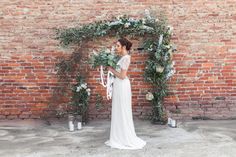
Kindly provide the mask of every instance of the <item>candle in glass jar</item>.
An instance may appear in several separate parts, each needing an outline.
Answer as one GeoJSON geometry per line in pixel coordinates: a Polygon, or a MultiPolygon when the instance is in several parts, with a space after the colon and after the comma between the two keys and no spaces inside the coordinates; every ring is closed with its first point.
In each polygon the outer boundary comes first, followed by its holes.
{"type": "Polygon", "coordinates": [[[69,121],[69,129],[70,131],[74,131],[74,126],[73,121],[69,121]]]}
{"type": "Polygon", "coordinates": [[[79,131],[82,127],[82,124],[83,123],[79,122],[77,124],[77,128],[79,131]]]}
{"type": "Polygon", "coordinates": [[[171,127],[176,128],[177,127],[176,122],[177,121],[172,119],[171,122],[171,127]]]}
{"type": "Polygon", "coordinates": [[[171,120],[173,119],[169,118],[168,119],[168,124],[170,127],[171,124],[171,120]]]}

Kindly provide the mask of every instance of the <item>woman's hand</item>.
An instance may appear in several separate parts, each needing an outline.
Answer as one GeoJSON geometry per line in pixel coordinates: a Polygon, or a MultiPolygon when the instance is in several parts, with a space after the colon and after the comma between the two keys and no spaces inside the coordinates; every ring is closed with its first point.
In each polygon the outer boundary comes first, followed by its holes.
{"type": "Polygon", "coordinates": [[[110,66],[108,66],[108,71],[114,72],[113,71],[114,69],[110,66]]]}

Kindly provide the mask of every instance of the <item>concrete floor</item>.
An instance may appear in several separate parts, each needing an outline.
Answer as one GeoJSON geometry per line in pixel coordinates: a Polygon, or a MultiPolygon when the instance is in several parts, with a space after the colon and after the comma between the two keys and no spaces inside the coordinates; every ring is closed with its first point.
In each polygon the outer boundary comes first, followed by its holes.
{"type": "Polygon", "coordinates": [[[0,157],[201,157],[236,157],[236,120],[222,121],[198,121],[180,122],[178,128],[171,128],[167,126],[153,125],[148,121],[134,120],[136,134],[147,142],[147,144],[142,150],[126,150],[112,149],[103,143],[109,138],[110,121],[106,120],[102,120],[92,121],[85,125],[82,130],[71,132],[68,131],[66,120],[50,120],[51,125],[41,120],[5,120],[0,122],[0,157]]]}

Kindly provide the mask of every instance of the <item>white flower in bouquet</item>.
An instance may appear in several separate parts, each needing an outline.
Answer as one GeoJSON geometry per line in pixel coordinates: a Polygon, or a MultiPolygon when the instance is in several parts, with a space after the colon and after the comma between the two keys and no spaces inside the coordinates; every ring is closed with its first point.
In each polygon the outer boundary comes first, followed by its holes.
{"type": "Polygon", "coordinates": [[[116,53],[115,52],[115,46],[112,46],[111,51],[112,54],[116,53]]]}
{"type": "Polygon", "coordinates": [[[151,19],[150,11],[147,9],[145,9],[145,16],[149,19],[151,19]]]}
{"type": "Polygon", "coordinates": [[[142,18],[142,24],[146,24],[146,19],[144,18],[142,18]]]}
{"type": "Polygon", "coordinates": [[[105,50],[104,48],[105,53],[112,53],[110,49],[106,48],[105,50]]]}
{"type": "Polygon", "coordinates": [[[164,61],[167,61],[168,59],[169,58],[167,52],[164,57],[164,61]]]}
{"type": "Polygon", "coordinates": [[[90,92],[88,92],[88,96],[90,96],[90,92]]]}
{"type": "Polygon", "coordinates": [[[149,100],[150,101],[154,99],[154,97],[152,93],[150,92],[149,91],[146,95],[146,100],[149,100]]]}

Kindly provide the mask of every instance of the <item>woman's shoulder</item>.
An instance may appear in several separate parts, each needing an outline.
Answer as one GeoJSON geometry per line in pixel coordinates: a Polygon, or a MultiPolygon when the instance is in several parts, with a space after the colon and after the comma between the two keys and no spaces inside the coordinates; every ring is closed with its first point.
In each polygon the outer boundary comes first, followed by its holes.
{"type": "Polygon", "coordinates": [[[122,59],[125,58],[129,58],[130,60],[131,56],[131,55],[128,54],[124,56],[123,55],[122,59]]]}
{"type": "Polygon", "coordinates": [[[119,63],[124,61],[125,60],[131,60],[131,56],[127,54],[127,55],[122,56],[118,62],[119,63]]]}
{"type": "Polygon", "coordinates": [[[131,59],[131,55],[126,55],[127,57],[126,56],[127,60],[129,60],[130,63],[131,59]]]}

